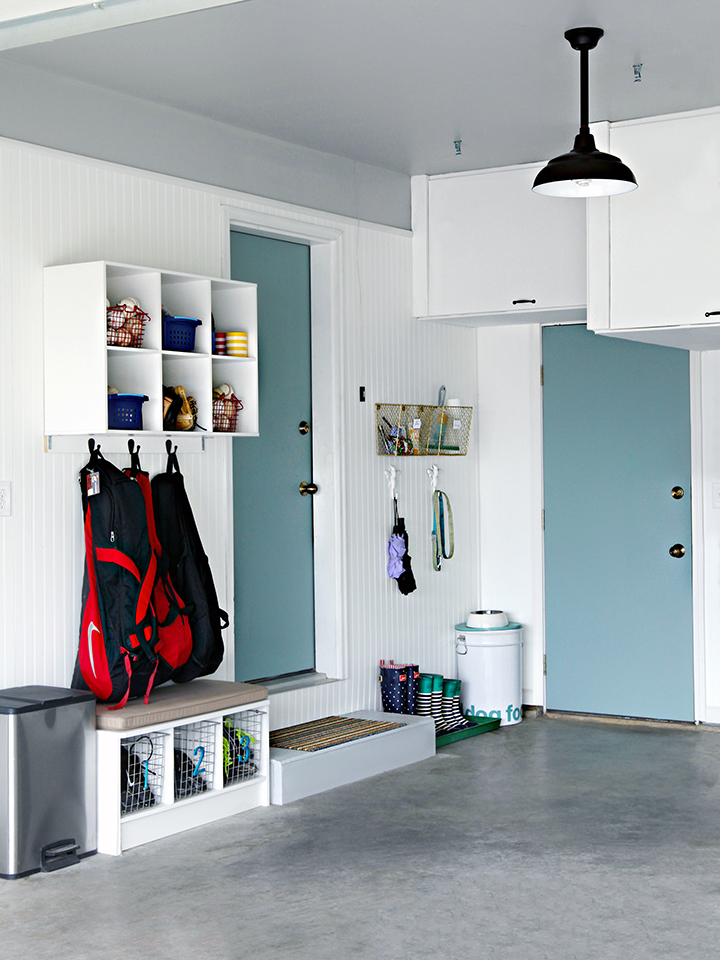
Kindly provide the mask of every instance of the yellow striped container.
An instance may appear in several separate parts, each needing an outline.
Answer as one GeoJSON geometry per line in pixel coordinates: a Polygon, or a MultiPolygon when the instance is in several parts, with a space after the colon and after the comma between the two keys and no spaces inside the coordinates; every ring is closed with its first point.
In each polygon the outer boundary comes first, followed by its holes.
{"type": "Polygon", "coordinates": [[[247,332],[236,331],[226,333],[226,351],[228,356],[243,357],[248,357],[248,336],[247,332]]]}

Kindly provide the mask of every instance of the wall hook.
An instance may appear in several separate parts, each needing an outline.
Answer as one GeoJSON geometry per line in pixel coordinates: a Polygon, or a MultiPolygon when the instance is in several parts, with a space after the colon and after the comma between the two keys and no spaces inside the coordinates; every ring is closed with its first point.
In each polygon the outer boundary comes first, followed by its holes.
{"type": "Polygon", "coordinates": [[[384,472],[387,480],[391,495],[391,499],[395,497],[396,477],[398,471],[396,467],[392,466],[388,466],[384,472]]]}
{"type": "Polygon", "coordinates": [[[634,82],[641,82],[642,78],[641,76],[641,72],[643,64],[639,63],[633,65],[634,77],[634,82]]]}
{"type": "Polygon", "coordinates": [[[454,141],[455,153],[457,156],[461,155],[461,148],[462,140],[456,140],[454,141]]]}
{"type": "Polygon", "coordinates": [[[428,468],[426,472],[431,482],[431,486],[433,493],[436,491],[437,487],[438,476],[440,468],[436,465],[432,465],[432,467],[428,468]]]}

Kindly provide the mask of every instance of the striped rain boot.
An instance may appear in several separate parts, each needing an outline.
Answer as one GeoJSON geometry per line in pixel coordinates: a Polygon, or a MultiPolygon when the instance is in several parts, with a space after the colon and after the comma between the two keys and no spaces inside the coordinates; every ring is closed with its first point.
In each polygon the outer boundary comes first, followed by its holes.
{"type": "Polygon", "coordinates": [[[451,730],[454,731],[468,729],[475,725],[461,714],[460,701],[461,680],[445,681],[450,685],[447,692],[443,691],[443,707],[444,715],[447,710],[447,719],[451,725],[451,730]],[[446,707],[446,696],[450,703],[446,707]]]}
{"type": "Polygon", "coordinates": [[[453,715],[453,696],[456,681],[445,678],[443,681],[442,698],[442,723],[437,732],[448,733],[455,729],[456,721],[453,715]]]}
{"type": "Polygon", "coordinates": [[[418,679],[418,686],[416,708],[416,714],[420,716],[432,716],[432,675],[426,674],[419,674],[418,679]]]}
{"type": "Polygon", "coordinates": [[[436,734],[443,730],[443,714],[442,710],[443,692],[443,685],[444,679],[442,675],[435,674],[431,674],[432,680],[432,689],[431,712],[436,728],[436,734]]]}

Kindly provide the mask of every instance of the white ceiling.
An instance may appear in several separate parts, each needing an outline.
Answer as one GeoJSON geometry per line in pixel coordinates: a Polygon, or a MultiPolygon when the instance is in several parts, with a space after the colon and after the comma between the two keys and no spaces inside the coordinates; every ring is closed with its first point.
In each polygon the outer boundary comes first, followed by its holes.
{"type": "Polygon", "coordinates": [[[237,0],[0,0],[0,50],[8,49],[160,18],[241,1],[237,0]]]}
{"type": "Polygon", "coordinates": [[[194,113],[258,133],[405,173],[435,173],[544,159],[569,149],[578,124],[578,55],[563,39],[564,30],[576,25],[601,25],[606,34],[590,57],[590,119],[618,120],[720,105],[720,5],[703,0],[467,0],[254,0],[29,46],[1,53],[4,59],[194,113]],[[633,64],[643,62],[642,83],[633,83],[633,64]],[[456,158],[453,143],[462,138],[462,155],[456,158]]]}

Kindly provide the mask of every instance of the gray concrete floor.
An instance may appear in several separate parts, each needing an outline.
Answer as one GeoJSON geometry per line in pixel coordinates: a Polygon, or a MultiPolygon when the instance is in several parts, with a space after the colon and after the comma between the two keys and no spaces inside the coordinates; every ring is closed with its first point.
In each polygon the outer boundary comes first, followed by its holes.
{"type": "Polygon", "coordinates": [[[706,729],[654,728],[543,718],[443,748],[434,759],[286,806],[261,809],[127,852],[120,858],[97,856],[58,873],[0,882],[0,957],[40,960],[187,960],[344,960],[443,960],[547,958],[558,960],[714,959],[720,949],[720,734],[706,729]]]}

